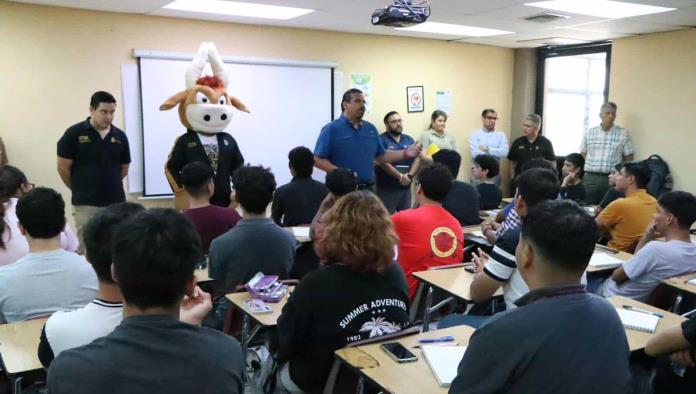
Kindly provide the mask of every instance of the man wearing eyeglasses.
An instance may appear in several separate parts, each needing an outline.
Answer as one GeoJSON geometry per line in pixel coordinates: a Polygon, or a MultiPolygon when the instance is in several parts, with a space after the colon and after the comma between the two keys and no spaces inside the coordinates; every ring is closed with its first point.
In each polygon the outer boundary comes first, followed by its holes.
{"type": "MultiPolygon", "coordinates": [[[[509,149],[508,140],[503,132],[495,129],[498,118],[497,112],[494,109],[488,108],[482,111],[481,120],[482,118],[482,127],[474,131],[469,140],[471,156],[472,159],[481,154],[488,154],[494,157],[499,161],[507,156],[509,149]]],[[[494,183],[500,187],[501,181],[500,174],[494,177],[494,183]]],[[[471,180],[472,184],[479,183],[472,176],[471,180]]]]}

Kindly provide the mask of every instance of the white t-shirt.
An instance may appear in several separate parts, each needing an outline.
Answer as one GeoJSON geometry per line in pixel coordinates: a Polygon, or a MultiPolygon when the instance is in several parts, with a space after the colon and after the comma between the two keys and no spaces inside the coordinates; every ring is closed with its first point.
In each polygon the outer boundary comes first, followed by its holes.
{"type": "Polygon", "coordinates": [[[96,299],[82,308],[68,312],[59,311],[53,314],[46,323],[45,328],[46,337],[55,357],[62,351],[88,344],[96,339],[110,334],[121,321],[123,317],[123,303],[112,303],[96,299]]]}
{"type": "Polygon", "coordinates": [[[690,242],[674,240],[668,242],[654,241],[650,242],[641,249],[629,260],[623,263],[623,268],[629,279],[620,285],[610,277],[602,284],[599,293],[606,297],[619,295],[643,301],[649,296],[662,280],[687,272],[696,270],[696,245],[690,242]]]}
{"type": "Polygon", "coordinates": [[[20,259],[16,263],[0,267],[0,323],[21,321],[49,315],[57,311],[74,310],[84,306],[94,299],[98,286],[96,275],[92,267],[82,256],[60,249],[47,252],[30,253],[20,259]]]}
{"type": "MultiPolygon", "coordinates": [[[[15,262],[22,257],[29,253],[29,246],[25,236],[22,235],[18,226],[18,220],[16,213],[17,198],[11,198],[4,204],[5,210],[5,227],[1,236],[5,245],[4,249],[0,248],[0,266],[8,265],[15,262]]],[[[65,229],[61,234],[61,248],[74,253],[78,249],[79,242],[77,237],[67,224],[65,229]]]]}
{"type": "Polygon", "coordinates": [[[208,136],[198,132],[198,136],[209,160],[212,168],[217,173],[218,164],[219,160],[219,152],[218,139],[217,135],[208,136]]]}

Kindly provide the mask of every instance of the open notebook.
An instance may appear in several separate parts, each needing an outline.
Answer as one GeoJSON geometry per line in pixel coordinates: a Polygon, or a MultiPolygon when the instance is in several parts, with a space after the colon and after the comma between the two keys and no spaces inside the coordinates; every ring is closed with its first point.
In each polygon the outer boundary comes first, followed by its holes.
{"type": "Polygon", "coordinates": [[[623,261],[612,256],[606,253],[600,252],[595,252],[592,257],[589,263],[589,267],[604,268],[609,268],[618,267],[622,265],[623,261]]]}
{"type": "Polygon", "coordinates": [[[451,383],[457,374],[457,369],[466,349],[466,346],[453,346],[423,345],[422,350],[425,358],[440,386],[443,387],[449,387],[451,383]]]}
{"type": "Polygon", "coordinates": [[[686,283],[693,285],[696,285],[696,277],[694,278],[693,278],[686,283]]]}
{"type": "Polygon", "coordinates": [[[655,315],[624,309],[616,308],[618,314],[625,328],[651,333],[654,333],[660,318],[655,315]]]}

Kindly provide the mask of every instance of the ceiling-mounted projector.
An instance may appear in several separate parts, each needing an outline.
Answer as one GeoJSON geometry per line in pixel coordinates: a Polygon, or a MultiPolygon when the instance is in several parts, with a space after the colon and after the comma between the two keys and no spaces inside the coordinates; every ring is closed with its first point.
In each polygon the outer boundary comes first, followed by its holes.
{"type": "Polygon", "coordinates": [[[395,0],[393,4],[381,9],[376,9],[372,15],[372,24],[396,27],[404,27],[422,23],[426,21],[430,14],[430,6],[429,1],[395,0]]]}

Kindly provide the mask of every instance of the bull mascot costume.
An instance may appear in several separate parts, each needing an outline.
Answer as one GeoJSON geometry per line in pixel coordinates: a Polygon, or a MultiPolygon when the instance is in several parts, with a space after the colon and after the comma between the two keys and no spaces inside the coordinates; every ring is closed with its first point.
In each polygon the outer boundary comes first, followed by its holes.
{"type": "Polygon", "coordinates": [[[214,192],[209,203],[221,206],[229,206],[231,201],[231,174],[244,163],[244,159],[234,138],[224,131],[232,117],[232,107],[245,112],[250,112],[241,101],[227,94],[228,79],[224,64],[213,42],[204,42],[185,72],[186,90],[178,93],[168,99],[160,106],[160,110],[169,110],[178,105],[180,122],[188,130],[176,140],[165,167],[165,173],[175,196],[175,209],[182,210],[188,208],[188,200],[183,190],[181,171],[186,164],[197,161],[209,164],[214,172],[214,192]],[[202,76],[207,61],[211,66],[213,76],[202,76]]]}

